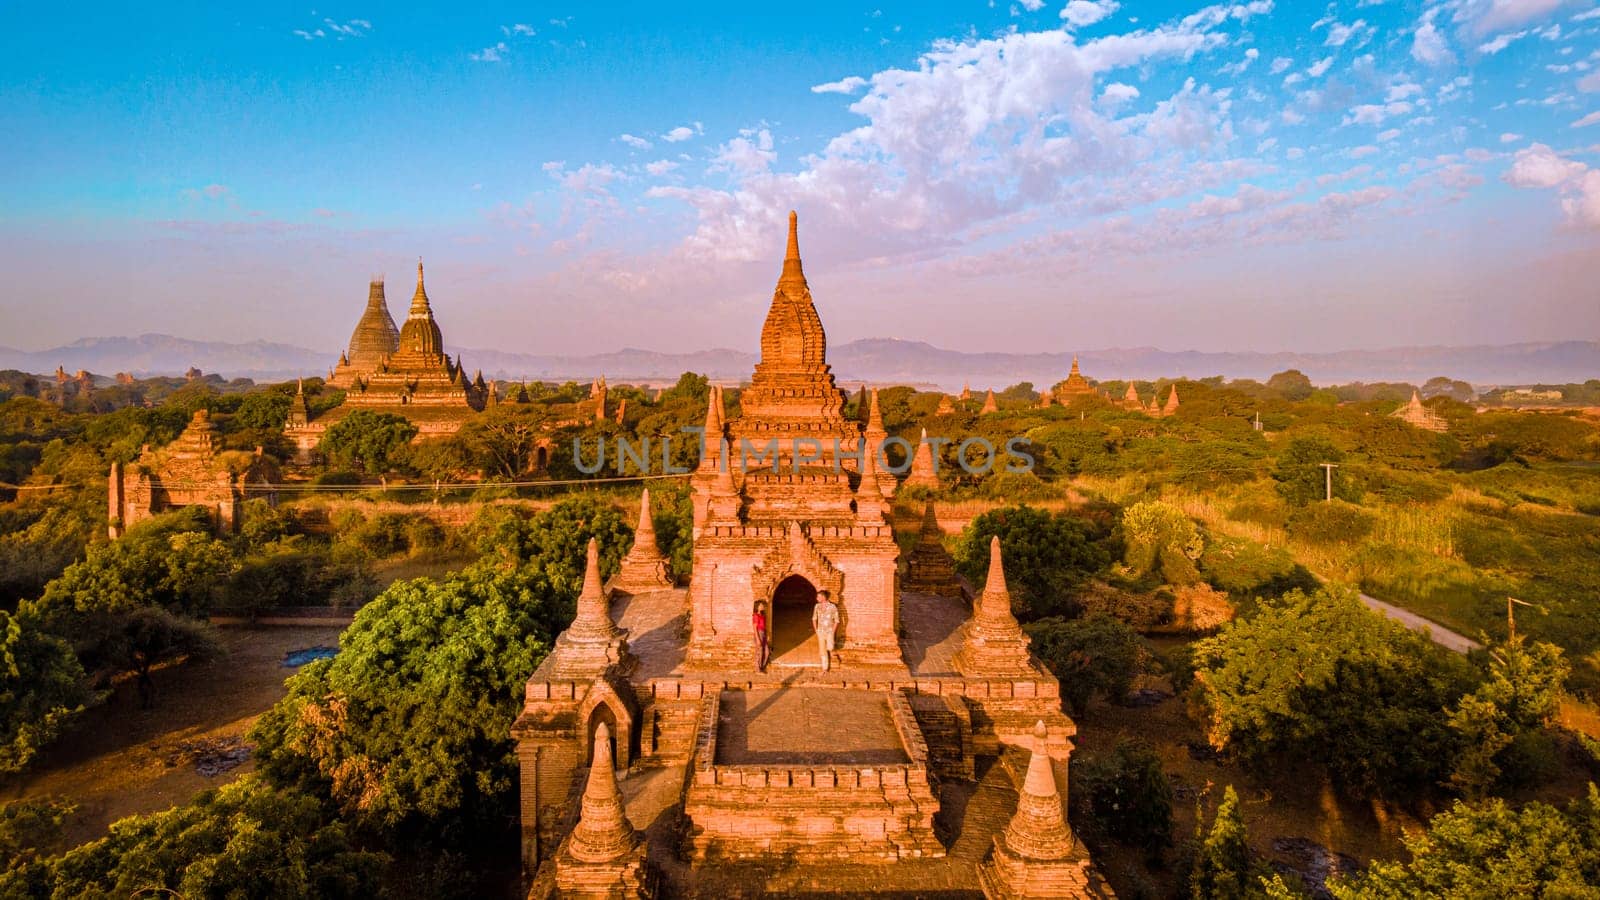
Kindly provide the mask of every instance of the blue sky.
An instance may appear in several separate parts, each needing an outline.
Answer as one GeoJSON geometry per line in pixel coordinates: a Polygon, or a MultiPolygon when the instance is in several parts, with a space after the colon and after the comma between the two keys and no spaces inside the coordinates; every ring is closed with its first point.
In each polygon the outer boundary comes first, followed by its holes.
{"type": "Polygon", "coordinates": [[[389,273],[391,305],[403,310],[414,258],[423,255],[447,344],[543,352],[753,347],[781,253],[786,210],[799,209],[808,275],[832,338],[905,337],[961,349],[1083,350],[1114,346],[1272,351],[1600,337],[1600,11],[1592,0],[1502,0],[1189,3],[1027,2],[576,6],[520,4],[420,7],[362,3],[264,10],[216,4],[82,7],[70,15],[12,6],[0,12],[0,254],[10,288],[0,308],[0,344],[35,349],[91,335],[158,331],[205,339],[273,339],[333,350],[348,337],[372,275],[389,273]]]}

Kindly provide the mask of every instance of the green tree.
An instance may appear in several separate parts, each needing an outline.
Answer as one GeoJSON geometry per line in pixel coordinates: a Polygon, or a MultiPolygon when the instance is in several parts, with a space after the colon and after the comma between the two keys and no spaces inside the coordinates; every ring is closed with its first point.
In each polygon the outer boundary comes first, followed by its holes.
{"type": "Polygon", "coordinates": [[[1195,561],[1200,558],[1204,544],[1197,527],[1180,509],[1159,501],[1142,501],[1129,506],[1123,513],[1121,525],[1125,548],[1124,561],[1134,578],[1157,573],[1164,583],[1182,586],[1200,581],[1195,561]]]}
{"type": "Polygon", "coordinates": [[[1348,795],[1412,799],[1447,779],[1460,747],[1458,734],[1449,726],[1448,712],[1473,685],[1473,672],[1462,658],[1436,647],[1425,637],[1366,609],[1351,590],[1325,589],[1309,595],[1296,590],[1273,602],[1263,603],[1253,617],[1228,623],[1219,634],[1194,643],[1194,707],[1214,748],[1231,750],[1249,764],[1318,764],[1326,769],[1335,787],[1348,795]]]}
{"type": "Polygon", "coordinates": [[[0,805],[0,870],[10,870],[31,861],[60,838],[66,818],[77,809],[74,804],[52,800],[17,800],[0,805]]]}
{"type": "Polygon", "coordinates": [[[1476,806],[1458,801],[1452,808],[1432,818],[1426,831],[1405,838],[1409,861],[1377,861],[1359,875],[1330,882],[1329,887],[1336,900],[1501,900],[1505,898],[1595,898],[1600,893],[1600,795],[1592,783],[1586,796],[1576,800],[1564,811],[1537,801],[1515,810],[1498,798],[1476,806]]]}
{"type": "Polygon", "coordinates": [[[367,898],[377,894],[378,877],[388,860],[384,855],[356,849],[347,826],[326,816],[318,799],[293,791],[272,788],[248,776],[219,790],[204,792],[189,804],[146,816],[135,816],[113,823],[107,836],[64,853],[11,868],[0,876],[0,895],[93,899],[144,896],[170,896],[275,900],[299,898],[367,898]]]}
{"type": "Polygon", "coordinates": [[[1464,381],[1451,379],[1446,376],[1437,376],[1428,380],[1420,389],[1421,396],[1425,399],[1430,399],[1437,396],[1445,396],[1462,403],[1471,402],[1475,393],[1470,383],[1464,381]]]}
{"type": "Polygon", "coordinates": [[[234,423],[240,427],[253,430],[270,431],[280,430],[285,426],[292,403],[292,396],[278,390],[251,392],[243,400],[234,414],[234,423]]]}
{"type": "Polygon", "coordinates": [[[1247,829],[1239,810],[1239,800],[1232,785],[1227,785],[1211,827],[1201,844],[1191,875],[1191,896],[1196,900],[1240,900],[1252,896],[1252,888],[1257,887],[1247,829]]]}
{"type": "Polygon", "coordinates": [[[0,774],[16,773],[28,765],[42,748],[54,740],[96,698],[87,688],[83,669],[67,643],[28,624],[10,613],[0,610],[0,774]]]}
{"type": "Polygon", "coordinates": [[[1514,635],[1506,642],[1490,649],[1487,679],[1471,694],[1464,696],[1450,715],[1449,723],[1461,736],[1462,749],[1449,783],[1470,798],[1481,799],[1497,786],[1506,772],[1522,773],[1530,768],[1515,757],[1525,741],[1555,720],[1569,668],[1560,648],[1540,641],[1529,646],[1522,635],[1514,635]]]}
{"type": "Polygon", "coordinates": [[[1091,698],[1099,696],[1114,702],[1125,697],[1139,668],[1143,645],[1137,633],[1123,621],[1106,615],[1095,615],[1078,620],[1044,619],[1028,624],[1025,629],[1032,639],[1032,650],[1060,680],[1063,699],[1067,701],[1075,717],[1081,718],[1086,714],[1091,698]]]}
{"type": "Polygon", "coordinates": [[[1309,377],[1295,369],[1291,369],[1271,375],[1265,386],[1287,400],[1294,401],[1301,401],[1310,398],[1315,389],[1309,377]]]}
{"type": "Polygon", "coordinates": [[[1158,753],[1147,743],[1137,740],[1120,740],[1111,754],[1073,761],[1073,787],[1070,794],[1074,803],[1087,814],[1093,829],[1119,842],[1155,852],[1171,843],[1173,791],[1158,753]]]}
{"type": "Polygon", "coordinates": [[[340,640],[338,655],[309,665],[288,680],[288,695],[262,716],[250,733],[263,772],[274,781],[330,796],[354,820],[390,833],[427,834],[459,840],[476,829],[502,827],[512,813],[517,769],[508,727],[520,707],[520,690],[572,614],[572,594],[555,588],[536,566],[506,566],[491,557],[438,583],[428,579],[398,582],[360,610],[340,640]]]}
{"type": "Polygon", "coordinates": [[[228,546],[212,537],[204,510],[190,509],[167,514],[139,525],[118,541],[91,546],[85,559],[68,567],[61,576],[48,584],[41,599],[22,604],[21,612],[47,630],[70,641],[84,665],[90,672],[145,671],[155,663],[143,655],[156,635],[150,628],[170,634],[177,643],[199,650],[198,633],[181,622],[145,615],[146,610],[159,609],[180,616],[199,616],[207,612],[220,595],[234,568],[235,560],[228,546]]]}
{"type": "Polygon", "coordinates": [[[954,553],[958,570],[977,586],[986,583],[991,537],[1000,536],[1006,577],[1016,614],[1025,621],[1048,616],[1076,614],[1079,605],[1074,592],[1084,579],[1105,570],[1111,561],[1105,532],[1089,521],[1065,514],[1057,514],[1024,505],[989,510],[972,520],[964,531],[954,553]]]}
{"type": "Polygon", "coordinates": [[[532,471],[539,446],[546,436],[547,410],[542,406],[505,404],[474,418],[460,430],[458,439],[466,450],[471,464],[490,477],[511,480],[521,478],[532,471]]]}
{"type": "Polygon", "coordinates": [[[562,500],[535,516],[529,517],[515,513],[494,518],[479,533],[478,544],[480,552],[493,555],[507,565],[531,568],[546,579],[556,590],[575,596],[581,588],[587,543],[591,537],[599,542],[601,573],[608,578],[618,570],[621,559],[631,545],[632,529],[618,508],[589,496],[575,496],[562,500]]]}
{"type": "Polygon", "coordinates": [[[357,466],[372,475],[389,472],[402,458],[405,450],[418,433],[417,427],[401,416],[357,408],[326,431],[319,445],[320,451],[334,464],[343,467],[357,466]]]}
{"type": "MultiPolygon", "coordinates": [[[[1303,435],[1292,438],[1278,455],[1272,473],[1279,494],[1292,504],[1301,506],[1326,498],[1326,475],[1322,463],[1340,463],[1345,455],[1326,438],[1314,435],[1303,435]]],[[[1341,469],[1334,469],[1332,475],[1333,497],[1353,502],[1359,500],[1359,493],[1341,469]]]]}

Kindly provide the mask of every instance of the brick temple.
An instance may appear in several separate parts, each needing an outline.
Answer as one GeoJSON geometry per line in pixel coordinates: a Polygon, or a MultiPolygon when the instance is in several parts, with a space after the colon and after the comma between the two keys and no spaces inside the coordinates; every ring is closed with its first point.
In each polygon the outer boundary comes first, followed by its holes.
{"type": "Polygon", "coordinates": [[[532,897],[744,896],[827,893],[840,896],[1111,897],[1066,821],[1066,772],[1076,726],[1061,710],[1058,681],[1035,660],[1012,611],[998,542],[993,545],[987,583],[975,599],[940,558],[936,512],[927,507],[908,579],[887,511],[896,485],[877,452],[885,435],[874,397],[865,423],[844,418],[844,398],[826,362],[826,338],[802,269],[795,218],[791,212],[788,249],[761,335],[761,357],[734,416],[713,387],[706,417],[708,443],[693,478],[694,562],[685,588],[674,586],[649,528],[642,527],[621,571],[604,586],[592,542],[575,619],[526,685],[523,709],[512,728],[521,767],[522,864],[532,897]],[[840,627],[824,671],[810,612],[822,588],[840,607],[840,627]],[[757,670],[751,614],[759,602],[770,610],[771,666],[757,670]]]}
{"type": "Polygon", "coordinates": [[[383,280],[371,281],[366,306],[338,363],[329,373],[328,383],[345,391],[344,403],[313,418],[300,396],[284,432],[303,458],[315,448],[327,429],[354,410],[363,408],[403,416],[419,429],[418,439],[452,434],[488,404],[490,391],[480,372],[470,379],[460,359],[453,360],[443,351],[444,339],[425,288],[423,263],[418,260],[416,288],[406,320],[398,330],[389,312],[383,280]]]}

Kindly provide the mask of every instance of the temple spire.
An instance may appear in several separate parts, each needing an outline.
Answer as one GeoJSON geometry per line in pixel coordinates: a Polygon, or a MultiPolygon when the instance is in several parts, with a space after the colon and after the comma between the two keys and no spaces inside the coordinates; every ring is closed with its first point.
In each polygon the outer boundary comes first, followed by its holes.
{"type": "Polygon", "coordinates": [[[425,315],[431,317],[431,308],[425,290],[423,260],[419,257],[417,268],[417,285],[410,311],[411,316],[425,315]]]}
{"type": "Polygon", "coordinates": [[[1029,639],[1022,630],[1014,615],[1004,573],[1000,539],[995,535],[991,540],[990,561],[985,587],[977,599],[966,637],[955,659],[956,669],[964,675],[987,677],[1020,676],[1034,671],[1029,658],[1029,639]]]}
{"type": "Polygon", "coordinates": [[[576,615],[565,636],[579,641],[614,640],[620,633],[611,618],[600,575],[598,546],[596,538],[591,538],[587,546],[586,563],[583,585],[577,603],[576,615]]]}
{"type": "Polygon", "coordinates": [[[797,214],[792,209],[789,214],[789,227],[787,247],[781,275],[779,281],[779,285],[788,284],[806,285],[798,245],[798,239],[797,214]]]}
{"type": "Polygon", "coordinates": [[[882,488],[876,475],[876,448],[870,446],[863,455],[861,476],[856,496],[856,510],[858,519],[869,524],[881,524],[885,520],[882,488]]]}

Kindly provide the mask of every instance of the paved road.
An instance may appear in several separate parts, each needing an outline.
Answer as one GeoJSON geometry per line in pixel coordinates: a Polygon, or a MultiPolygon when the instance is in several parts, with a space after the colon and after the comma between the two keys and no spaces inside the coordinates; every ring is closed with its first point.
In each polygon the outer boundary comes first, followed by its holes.
{"type": "Polygon", "coordinates": [[[1359,598],[1368,607],[1416,631],[1427,631],[1434,642],[1452,651],[1465,654],[1471,650],[1483,648],[1480,643],[1455,632],[1414,613],[1362,593],[1359,598]]]}

